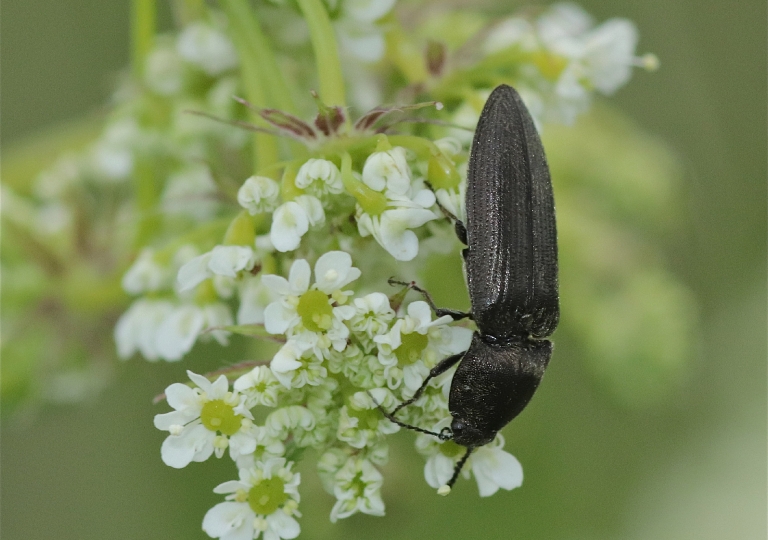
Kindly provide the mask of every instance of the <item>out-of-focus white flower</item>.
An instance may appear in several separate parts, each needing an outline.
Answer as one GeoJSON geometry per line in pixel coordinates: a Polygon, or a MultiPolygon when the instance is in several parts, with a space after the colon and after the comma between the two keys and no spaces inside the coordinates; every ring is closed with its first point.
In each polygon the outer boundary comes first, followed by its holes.
{"type": "Polygon", "coordinates": [[[357,457],[350,457],[334,476],[334,494],[337,500],[332,509],[330,517],[331,522],[348,517],[358,512],[379,516],[384,515],[385,508],[380,492],[383,481],[382,475],[368,459],[357,457]]]}
{"type": "Polygon", "coordinates": [[[274,291],[265,285],[259,276],[247,277],[242,280],[239,293],[240,303],[237,314],[237,323],[242,325],[249,324],[260,324],[264,323],[264,313],[266,306],[276,299],[277,296],[274,291]]]}
{"type": "Polygon", "coordinates": [[[177,280],[180,292],[191,289],[205,280],[217,275],[232,278],[236,278],[241,271],[248,271],[254,267],[256,260],[256,254],[254,249],[248,246],[227,245],[227,246],[217,245],[211,251],[190,260],[179,269],[177,280]]]}
{"type": "Polygon", "coordinates": [[[157,343],[157,329],[169,316],[174,310],[174,303],[164,300],[140,299],[133,303],[130,307],[120,318],[115,327],[114,336],[116,343],[119,357],[123,359],[129,358],[138,350],[146,360],[154,361],[161,358],[157,343]]]}
{"type": "Polygon", "coordinates": [[[171,174],[168,178],[162,196],[161,204],[164,211],[169,214],[178,215],[185,215],[197,220],[202,221],[211,218],[217,210],[219,204],[215,197],[217,189],[209,168],[202,166],[191,166],[171,174]]]}
{"type": "Polygon", "coordinates": [[[351,255],[340,251],[332,251],[321,256],[315,264],[315,284],[310,286],[311,271],[308,262],[302,259],[295,261],[290,270],[288,279],[275,275],[262,275],[262,282],[280,295],[280,299],[269,304],[265,311],[265,327],[268,332],[274,334],[285,334],[290,337],[295,337],[294,343],[302,342],[310,347],[326,350],[332,346],[338,351],[344,349],[350,331],[343,323],[354,315],[354,308],[346,304],[351,292],[341,290],[360,276],[360,270],[352,266],[351,255]]]}
{"type": "Polygon", "coordinates": [[[355,58],[364,62],[374,62],[381,59],[385,51],[385,44],[382,29],[374,23],[390,12],[397,0],[344,0],[340,7],[340,15],[333,24],[338,36],[340,47],[348,54],[355,58]]]}
{"type": "Polygon", "coordinates": [[[379,345],[379,362],[385,366],[389,387],[395,389],[402,383],[410,394],[416,391],[421,385],[431,369],[441,358],[467,350],[471,341],[472,333],[469,329],[451,326],[452,318],[446,315],[433,321],[431,309],[425,301],[417,301],[409,304],[406,317],[397,320],[390,331],[386,334],[375,337],[374,341],[379,345]]]}
{"type": "Polygon", "coordinates": [[[245,405],[245,397],[237,392],[230,392],[226,377],[222,375],[213,382],[202,376],[187,370],[188,377],[198,388],[193,388],[181,383],[173,383],[165,391],[167,402],[175,411],[154,416],[154,423],[156,428],[170,433],[161,447],[161,455],[164,463],[175,468],[182,468],[194,461],[198,462],[205,461],[215,452],[217,457],[221,457],[228,446],[234,460],[240,454],[251,452],[255,449],[255,428],[252,415],[245,405]]]}
{"type": "Polygon", "coordinates": [[[488,35],[484,45],[487,53],[498,53],[513,47],[528,57],[521,63],[519,79],[515,85],[538,125],[542,120],[570,123],[580,114],[589,108],[592,92],[596,90],[604,94],[611,94],[627,82],[634,66],[653,66],[654,62],[636,57],[637,31],[633,23],[625,19],[611,19],[596,27],[592,18],[580,7],[571,3],[560,3],[552,6],[532,23],[520,18],[509,19],[496,26],[488,35]]]}
{"type": "Polygon", "coordinates": [[[101,137],[92,148],[90,162],[98,177],[109,182],[119,182],[127,179],[133,170],[134,163],[133,148],[141,134],[139,126],[134,118],[125,118],[108,125],[101,137]]]}
{"type": "MultiPolygon", "coordinates": [[[[154,329],[156,350],[159,357],[171,361],[180,360],[192,347],[203,331],[214,328],[232,325],[233,321],[228,306],[222,303],[214,303],[201,306],[193,304],[184,304],[173,308],[159,325],[154,329]]],[[[217,329],[209,331],[204,335],[212,337],[225,346],[228,342],[229,332],[217,329]]]]}
{"type": "Polygon", "coordinates": [[[270,212],[274,210],[277,206],[279,191],[279,185],[273,179],[263,176],[250,176],[240,188],[237,195],[238,203],[252,215],[270,212]]]}
{"type": "Polygon", "coordinates": [[[297,173],[294,183],[298,188],[307,190],[312,195],[321,199],[329,194],[339,194],[344,190],[339,169],[333,162],[323,159],[310,159],[303,164],[297,173]]]}
{"type": "Polygon", "coordinates": [[[129,269],[124,273],[121,283],[124,290],[129,293],[137,295],[142,293],[151,292],[155,292],[167,286],[170,270],[156,261],[154,249],[144,248],[129,269]]]}
{"type": "Polygon", "coordinates": [[[196,22],[189,25],[182,31],[177,40],[177,50],[180,56],[185,60],[197,66],[211,76],[216,76],[237,66],[238,61],[236,49],[227,36],[223,33],[202,22],[196,22]]]}
{"type": "Polygon", "coordinates": [[[207,512],[203,521],[203,529],[210,537],[225,540],[246,540],[257,539],[263,532],[264,540],[294,539],[300,534],[300,527],[294,516],[301,516],[298,510],[300,474],[291,471],[293,463],[286,463],[285,458],[271,458],[256,463],[253,469],[239,469],[239,481],[229,481],[221,484],[214,489],[215,493],[226,494],[227,502],[219,503],[207,512]]]}
{"type": "Polygon", "coordinates": [[[308,231],[310,226],[320,225],[325,222],[325,214],[320,200],[310,195],[300,195],[293,200],[285,203],[277,208],[273,214],[272,226],[270,232],[270,240],[277,251],[283,252],[292,251],[298,247],[302,236],[308,231]]]}
{"type": "Polygon", "coordinates": [[[169,46],[160,45],[154,48],[147,57],[145,65],[144,76],[144,80],[148,87],[157,94],[169,96],[179,93],[183,86],[184,67],[181,58],[175,49],[169,46]]]}

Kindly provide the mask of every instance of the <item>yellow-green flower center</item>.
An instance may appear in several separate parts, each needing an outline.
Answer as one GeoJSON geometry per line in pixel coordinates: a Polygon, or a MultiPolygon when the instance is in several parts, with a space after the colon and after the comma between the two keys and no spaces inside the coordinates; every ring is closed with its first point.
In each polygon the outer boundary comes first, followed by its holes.
{"type": "Polygon", "coordinates": [[[567,60],[564,58],[547,51],[539,51],[532,54],[533,63],[536,65],[543,76],[553,82],[557,80],[562,72],[567,67],[567,60]]]}
{"type": "Polygon", "coordinates": [[[210,400],[203,405],[200,418],[203,425],[208,429],[212,431],[219,431],[224,435],[231,436],[238,432],[241,426],[242,416],[235,413],[233,407],[227,404],[222,400],[210,400]]]}
{"type": "Polygon", "coordinates": [[[417,332],[401,335],[401,344],[394,352],[398,360],[399,365],[404,366],[412,364],[419,360],[424,350],[428,344],[428,336],[417,332]]]}
{"type": "Polygon", "coordinates": [[[460,454],[466,451],[465,449],[453,441],[448,441],[442,442],[439,447],[440,452],[444,455],[450,458],[454,458],[460,454]]]}
{"type": "Polygon", "coordinates": [[[287,501],[288,496],[284,491],[285,484],[281,478],[277,477],[264,479],[256,485],[251,488],[248,493],[248,503],[255,514],[267,516],[273,513],[287,501]]]}
{"type": "Polygon", "coordinates": [[[328,297],[325,293],[317,290],[311,290],[301,295],[297,308],[297,312],[301,318],[304,327],[313,332],[318,332],[325,331],[331,328],[333,315],[332,306],[329,304],[328,297]]]}

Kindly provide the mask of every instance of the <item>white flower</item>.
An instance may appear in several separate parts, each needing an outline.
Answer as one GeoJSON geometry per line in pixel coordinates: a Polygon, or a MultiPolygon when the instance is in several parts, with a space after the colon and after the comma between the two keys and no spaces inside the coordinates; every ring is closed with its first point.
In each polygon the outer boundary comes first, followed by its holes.
{"type": "Polygon", "coordinates": [[[384,388],[370,389],[370,395],[366,392],[357,392],[350,397],[347,404],[341,408],[337,432],[337,438],[355,448],[363,448],[376,445],[384,436],[399,431],[400,426],[383,417],[378,409],[377,403],[389,411],[397,405],[397,401],[389,390],[384,388]]]}
{"type": "Polygon", "coordinates": [[[247,397],[247,403],[249,407],[260,405],[271,407],[277,407],[279,403],[278,398],[282,391],[281,385],[269,367],[263,365],[254,367],[251,371],[243,375],[236,380],[233,385],[234,389],[246,395],[247,397]]]}
{"type": "Polygon", "coordinates": [[[387,368],[388,387],[397,388],[402,382],[410,395],[420,387],[430,370],[441,358],[468,350],[473,335],[469,329],[451,326],[452,318],[446,315],[433,321],[431,309],[425,301],[417,301],[409,304],[406,317],[397,320],[390,331],[386,334],[375,337],[374,341],[379,344],[379,362],[387,368]]]}
{"type": "Polygon", "coordinates": [[[292,471],[292,463],[286,463],[285,458],[272,458],[256,463],[254,468],[240,468],[239,473],[239,481],[231,481],[221,484],[214,489],[214,493],[227,494],[227,502],[219,503],[207,512],[203,522],[203,530],[211,537],[226,540],[249,540],[258,538],[263,531],[265,540],[294,539],[300,534],[300,526],[293,516],[301,516],[298,511],[300,474],[292,471]]]}
{"type": "Polygon", "coordinates": [[[374,23],[385,16],[395,4],[395,0],[344,0],[340,17],[334,23],[334,27],[337,33],[341,48],[348,54],[355,58],[364,62],[375,62],[382,58],[385,51],[385,42],[381,28],[374,23]]]}
{"type": "Polygon", "coordinates": [[[217,275],[232,278],[236,278],[240,272],[252,270],[256,261],[256,254],[254,249],[248,246],[227,245],[227,246],[217,245],[211,251],[190,260],[179,269],[177,279],[179,291],[182,292],[193,288],[205,280],[217,275]]]}
{"type": "Polygon", "coordinates": [[[360,270],[352,266],[351,255],[340,251],[332,251],[321,256],[315,264],[315,284],[310,286],[311,271],[308,262],[302,259],[295,261],[290,270],[288,279],[275,275],[262,275],[262,282],[280,295],[280,299],[269,304],[265,311],[265,329],[271,334],[284,334],[321,351],[332,347],[339,351],[345,348],[349,330],[343,323],[354,315],[354,310],[351,306],[345,305],[350,292],[341,289],[360,276],[360,270]]]}
{"type": "Polygon", "coordinates": [[[194,64],[211,76],[216,76],[235,67],[238,61],[235,47],[226,35],[208,25],[201,22],[195,22],[186,27],[179,36],[177,42],[177,50],[180,56],[190,63],[194,64]]]}
{"type": "MultiPolygon", "coordinates": [[[[192,304],[184,304],[173,308],[155,330],[156,334],[155,341],[157,354],[163,359],[172,361],[179,360],[190,350],[202,332],[208,329],[232,325],[233,321],[228,307],[222,303],[215,303],[202,306],[192,304]]],[[[211,336],[221,344],[226,345],[228,341],[229,332],[216,329],[207,333],[206,337],[211,336]]]]}
{"type": "Polygon", "coordinates": [[[327,369],[322,364],[322,356],[318,359],[311,350],[311,345],[297,340],[289,340],[274,356],[270,364],[270,368],[277,379],[287,388],[300,388],[306,385],[318,386],[327,376],[327,369]]]}
{"type": "Polygon", "coordinates": [[[146,60],[144,75],[144,80],[148,87],[157,94],[166,95],[172,95],[177,93],[182,89],[184,69],[181,58],[173,48],[165,46],[160,46],[151,51],[146,60]]]}
{"type": "Polygon", "coordinates": [[[237,392],[229,392],[227,378],[222,374],[214,383],[200,375],[187,371],[188,376],[198,388],[192,388],[182,383],[174,383],[167,388],[165,393],[169,405],[176,410],[168,413],[156,415],[154,421],[155,427],[170,433],[161,446],[161,455],[165,464],[175,468],[182,468],[194,461],[198,462],[205,461],[215,452],[217,457],[221,457],[228,445],[233,459],[242,453],[252,452],[255,447],[255,434],[252,415],[245,405],[245,397],[237,392]]]}
{"type": "Polygon", "coordinates": [[[303,164],[297,173],[295,180],[295,185],[301,189],[305,189],[311,194],[319,198],[321,198],[328,194],[338,194],[344,191],[340,172],[337,166],[333,162],[323,159],[310,159],[303,164]]]}
{"type": "MultiPolygon", "coordinates": [[[[523,479],[522,467],[516,458],[503,450],[504,438],[499,434],[492,442],[473,451],[463,471],[463,476],[468,479],[471,471],[477,483],[480,496],[487,497],[496,493],[499,488],[511,490],[521,486],[523,479]]],[[[424,469],[425,479],[431,487],[438,489],[445,485],[453,475],[456,464],[464,455],[467,450],[452,441],[439,441],[433,437],[420,435],[417,439],[417,448],[422,454],[429,455],[424,469]]],[[[447,418],[434,426],[437,431],[450,424],[451,419],[447,418]]]]}
{"type": "Polygon", "coordinates": [[[420,190],[412,199],[406,196],[388,195],[388,208],[379,215],[371,215],[364,212],[358,204],[357,213],[358,232],[364,237],[372,235],[380,245],[396,259],[402,261],[411,261],[418,253],[419,243],[416,235],[411,229],[417,228],[437,217],[429,208],[435,203],[435,195],[430,190],[420,190]]]}
{"type": "Polygon", "coordinates": [[[121,283],[124,290],[131,294],[139,294],[147,292],[155,292],[165,287],[168,283],[168,279],[169,269],[158,263],[155,258],[155,253],[153,249],[145,248],[140,253],[136,260],[124,274],[121,283]]]}
{"type": "Polygon", "coordinates": [[[277,208],[273,214],[272,226],[270,232],[270,240],[277,251],[283,252],[292,251],[298,247],[302,236],[308,231],[310,226],[321,225],[326,221],[321,201],[312,195],[300,195],[293,200],[285,203],[277,208]]]}
{"type": "Polygon", "coordinates": [[[144,358],[151,361],[158,360],[161,356],[158,350],[157,341],[157,330],[160,324],[170,315],[174,308],[173,303],[163,300],[139,299],[121,316],[115,327],[114,336],[120,358],[126,359],[132,356],[137,351],[141,353],[144,358]]]}
{"type": "Polygon", "coordinates": [[[375,152],[368,157],[364,165],[362,173],[362,180],[370,188],[387,194],[406,195],[411,187],[411,172],[406,160],[405,148],[401,147],[394,147],[387,151],[375,152]]]}
{"type": "Polygon", "coordinates": [[[279,440],[285,440],[291,435],[294,441],[299,447],[316,446],[324,442],[325,434],[318,430],[316,417],[306,406],[293,405],[280,408],[270,413],[265,422],[265,427],[269,436],[279,440]]]}
{"type": "Polygon", "coordinates": [[[363,335],[358,337],[365,337],[368,341],[372,341],[375,336],[380,335],[387,332],[390,323],[395,316],[395,312],[391,308],[388,297],[384,294],[379,292],[375,292],[360,298],[354,298],[353,303],[355,313],[348,323],[350,329],[354,332],[363,335]]]}
{"type": "Polygon", "coordinates": [[[242,325],[249,324],[264,324],[264,313],[266,306],[274,300],[277,296],[272,289],[263,284],[259,275],[252,277],[246,277],[242,280],[239,291],[240,303],[237,314],[237,323],[242,325]]]}
{"type": "Polygon", "coordinates": [[[111,182],[119,182],[127,179],[133,170],[134,162],[133,147],[141,136],[141,131],[137,122],[132,118],[125,118],[108,125],[101,137],[93,146],[91,152],[91,163],[99,178],[111,182]]]}
{"type": "Polygon", "coordinates": [[[371,515],[382,516],[385,510],[380,491],[383,480],[382,475],[368,459],[357,457],[350,457],[334,476],[334,496],[338,499],[332,509],[330,519],[334,523],[339,519],[345,518],[359,512],[371,515]]]}
{"type": "Polygon", "coordinates": [[[631,76],[632,67],[636,64],[635,51],[638,39],[636,26],[630,21],[623,19],[611,19],[602,24],[586,36],[582,63],[584,76],[589,79],[594,87],[603,94],[611,94],[628,82],[631,76]]]}
{"type": "Polygon", "coordinates": [[[240,188],[237,195],[238,203],[252,215],[271,212],[277,207],[277,203],[279,192],[279,185],[273,179],[263,176],[250,176],[240,188]]]}

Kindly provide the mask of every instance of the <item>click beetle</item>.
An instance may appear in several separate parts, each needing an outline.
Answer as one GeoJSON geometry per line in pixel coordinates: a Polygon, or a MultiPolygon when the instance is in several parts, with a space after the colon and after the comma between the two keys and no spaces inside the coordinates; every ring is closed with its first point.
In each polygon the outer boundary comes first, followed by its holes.
{"type": "Polygon", "coordinates": [[[552,343],[546,339],[555,329],[559,320],[557,243],[553,193],[547,164],[542,144],[533,121],[518,93],[511,86],[501,85],[491,93],[480,116],[471,149],[466,196],[466,224],[446,212],[454,222],[457,235],[466,246],[463,255],[472,312],[468,313],[436,308],[429,295],[413,283],[408,285],[423,294],[438,316],[449,315],[455,320],[470,317],[478,326],[467,351],[444,359],[433,368],[413,397],[402,403],[390,413],[381,411],[392,421],[404,427],[450,440],[467,448],[443,494],[452,486],[473,449],[491,442],[499,431],[525,408],[539,385],[552,353],[552,343]],[[449,409],[452,419],[451,426],[437,433],[400,422],[394,415],[402,408],[417,400],[432,379],[458,363],[450,388],[449,409]]]}

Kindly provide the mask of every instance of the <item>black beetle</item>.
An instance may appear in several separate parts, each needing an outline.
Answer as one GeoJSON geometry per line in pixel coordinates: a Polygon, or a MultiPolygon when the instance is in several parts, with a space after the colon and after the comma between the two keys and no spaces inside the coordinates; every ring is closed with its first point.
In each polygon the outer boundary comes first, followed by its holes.
{"type": "Polygon", "coordinates": [[[466,225],[443,210],[454,221],[457,234],[467,247],[463,252],[472,313],[436,308],[429,295],[413,283],[407,285],[422,293],[438,315],[450,315],[456,320],[468,317],[474,319],[477,327],[468,351],[444,359],[434,367],[414,396],[389,413],[382,411],[390,420],[410,429],[431,434],[467,447],[467,452],[457,465],[448,487],[452,486],[473,449],[491,442],[499,431],[525,408],[539,385],[552,353],[552,343],[545,339],[556,329],[559,319],[557,244],[554,205],[550,176],[542,144],[532,119],[518,93],[511,86],[501,85],[491,93],[480,116],[473,142],[469,164],[466,197],[466,225]],[[419,398],[431,379],[444,372],[460,361],[451,383],[448,407],[453,418],[451,427],[436,433],[402,423],[393,416],[397,411],[419,398]]]}

